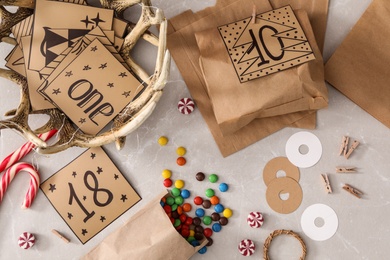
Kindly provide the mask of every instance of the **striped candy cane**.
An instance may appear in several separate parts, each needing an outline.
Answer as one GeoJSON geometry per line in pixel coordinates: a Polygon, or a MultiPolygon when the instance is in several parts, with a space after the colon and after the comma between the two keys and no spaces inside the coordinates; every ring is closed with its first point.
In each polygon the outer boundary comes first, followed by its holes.
{"type": "Polygon", "coordinates": [[[22,208],[29,208],[35,197],[38,191],[40,182],[40,174],[36,171],[34,167],[27,163],[21,162],[15,164],[8,168],[4,175],[1,177],[0,184],[0,202],[2,201],[4,194],[7,190],[8,186],[15,176],[17,174],[22,171],[25,171],[29,173],[31,177],[29,187],[22,205],[22,208]]]}
{"type": "MultiPolygon", "coordinates": [[[[6,157],[0,164],[0,173],[16,163],[17,162],[22,158],[28,154],[36,146],[31,142],[27,142],[22,146],[18,149],[6,157]]],[[[57,131],[58,130],[54,129],[42,134],[37,135],[39,136],[38,137],[45,141],[49,140],[57,131]]]]}

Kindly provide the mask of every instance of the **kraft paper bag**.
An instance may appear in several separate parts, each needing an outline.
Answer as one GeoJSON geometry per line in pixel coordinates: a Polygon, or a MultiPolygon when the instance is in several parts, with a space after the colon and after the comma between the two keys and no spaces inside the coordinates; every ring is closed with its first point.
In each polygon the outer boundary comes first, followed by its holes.
{"type": "Polygon", "coordinates": [[[387,44],[390,38],[390,2],[387,0],[374,0],[362,16],[342,43],[331,57],[325,67],[326,80],[342,93],[374,117],[385,125],[390,128],[390,89],[389,85],[390,79],[389,72],[390,56],[390,52],[387,44]]]}
{"type": "Polygon", "coordinates": [[[316,125],[316,115],[315,111],[299,112],[281,116],[258,119],[256,119],[244,127],[232,134],[227,135],[223,135],[216,121],[201,70],[199,66],[199,51],[194,34],[195,32],[209,28],[207,23],[201,19],[220,11],[224,14],[220,16],[221,24],[229,22],[232,13],[242,5],[251,6],[256,3],[258,13],[271,10],[272,8],[268,1],[232,0],[219,0],[214,7],[207,8],[197,13],[188,10],[169,20],[168,33],[168,47],[196,104],[207,124],[221,153],[224,157],[228,156],[280,130],[285,127],[297,127],[301,128],[314,129],[316,125]]]}
{"type": "MultiPolygon", "coordinates": [[[[315,59],[294,67],[252,80],[241,82],[242,77],[238,77],[232,62],[233,58],[244,60],[249,54],[241,54],[242,47],[229,47],[229,53],[227,49],[227,42],[221,36],[221,30],[228,29],[235,25],[250,28],[250,15],[241,20],[234,18],[229,25],[225,25],[219,28],[214,19],[207,19],[213,27],[195,34],[200,54],[200,65],[212,104],[215,116],[223,135],[235,132],[255,119],[280,115],[301,111],[316,110],[326,107],[328,103],[328,98],[324,78],[324,72],[322,56],[319,50],[305,12],[300,10],[296,12],[298,21],[292,23],[293,17],[291,8],[287,6],[269,13],[280,15],[280,20],[284,17],[286,12],[292,17],[286,17],[290,23],[285,25],[279,20],[281,31],[285,48],[293,51],[284,51],[285,61],[282,66],[286,67],[293,63],[305,61],[311,56],[315,55],[315,59]],[[292,32],[283,33],[287,26],[294,24],[298,23],[303,27],[302,37],[306,36],[309,44],[302,41],[299,35],[299,41],[293,38],[292,32]],[[302,46],[310,50],[310,45],[313,52],[300,50],[302,46]],[[292,59],[295,54],[298,58],[292,59]],[[299,49],[299,52],[294,49],[295,47],[299,49]]],[[[238,62],[238,67],[253,63],[253,58],[246,62],[238,62]]],[[[244,32],[238,38],[237,43],[250,41],[252,39],[242,39],[244,32]]],[[[252,68],[257,69],[256,62],[252,66],[248,65],[248,69],[252,68]]],[[[296,32],[300,30],[299,26],[294,25],[296,32]]],[[[274,49],[281,48],[277,42],[274,49]]],[[[259,22],[263,25],[268,22],[263,20],[259,22]]],[[[272,21],[268,23],[272,25],[277,23],[272,21]]],[[[260,70],[252,74],[263,72],[260,70]]],[[[277,66],[273,66],[273,72],[277,66]]],[[[232,31],[233,37],[236,33],[232,31]]],[[[268,41],[274,43],[278,41],[268,41]]],[[[269,66],[270,62],[264,66],[269,66]]]]}
{"type": "Polygon", "coordinates": [[[317,44],[322,54],[324,44],[328,12],[329,0],[313,0],[309,1],[305,0],[270,0],[271,5],[275,8],[284,7],[282,6],[291,5],[294,10],[300,9],[306,11],[309,17],[310,22],[316,39],[317,44]]]}
{"type": "Polygon", "coordinates": [[[100,244],[93,249],[85,256],[81,259],[87,260],[108,259],[116,259],[159,260],[165,260],[188,259],[193,255],[209,241],[205,240],[203,241],[200,246],[194,247],[185,240],[175,229],[160,203],[161,198],[168,194],[164,191],[150,202],[143,208],[129,219],[127,223],[104,239],[100,244]]]}

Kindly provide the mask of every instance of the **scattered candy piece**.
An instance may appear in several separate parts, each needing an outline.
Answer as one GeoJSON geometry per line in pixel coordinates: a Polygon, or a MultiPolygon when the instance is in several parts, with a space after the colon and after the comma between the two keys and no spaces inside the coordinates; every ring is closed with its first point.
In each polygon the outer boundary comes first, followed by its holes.
{"type": "Polygon", "coordinates": [[[214,223],[212,226],[212,230],[215,232],[220,232],[222,228],[221,224],[219,223],[214,223]]]}
{"type": "Polygon", "coordinates": [[[195,215],[198,217],[203,217],[205,215],[205,211],[203,209],[199,208],[197,210],[196,208],[195,215]]]}
{"type": "Polygon", "coordinates": [[[208,238],[209,237],[211,237],[213,233],[212,229],[208,228],[205,228],[203,232],[204,236],[208,238]]]}
{"type": "Polygon", "coordinates": [[[191,211],[192,207],[191,204],[187,203],[184,203],[182,206],[182,208],[184,212],[188,212],[191,211]]]}
{"type": "Polygon", "coordinates": [[[193,112],[195,105],[192,99],[190,98],[182,98],[178,103],[178,110],[183,114],[189,114],[193,112]]]}
{"type": "Polygon", "coordinates": [[[250,227],[255,228],[260,228],[263,224],[264,220],[263,215],[259,212],[250,212],[250,213],[247,218],[247,222],[250,227]]]}
{"type": "Polygon", "coordinates": [[[208,243],[205,245],[208,247],[212,245],[213,244],[213,240],[210,236],[208,239],[207,237],[208,243]]]}
{"type": "Polygon", "coordinates": [[[255,245],[253,241],[249,239],[244,239],[246,240],[243,240],[239,243],[238,248],[239,252],[244,256],[248,256],[252,255],[255,251],[255,245]]]}
{"type": "Polygon", "coordinates": [[[231,209],[227,208],[225,208],[223,212],[223,216],[227,218],[230,218],[231,217],[233,213],[231,209]]]}
{"type": "Polygon", "coordinates": [[[211,174],[209,177],[209,181],[212,183],[214,183],[218,181],[218,176],[215,174],[211,174]]]}
{"type": "Polygon", "coordinates": [[[219,190],[222,192],[226,192],[227,191],[229,187],[228,184],[224,183],[220,183],[219,186],[219,190]]]}
{"type": "Polygon", "coordinates": [[[25,232],[21,234],[18,240],[18,246],[24,249],[28,249],[34,245],[35,243],[35,236],[32,234],[28,232],[25,232]]]}
{"type": "Polygon", "coordinates": [[[178,147],[176,150],[177,155],[181,157],[182,155],[183,157],[186,153],[186,149],[183,147],[178,147]]]}
{"type": "Polygon", "coordinates": [[[199,226],[201,223],[202,222],[200,218],[198,217],[194,217],[193,219],[193,223],[195,226],[199,226]]]}
{"type": "Polygon", "coordinates": [[[219,213],[217,213],[215,212],[211,214],[211,217],[213,221],[219,221],[220,220],[220,216],[219,213]]]}
{"type": "Polygon", "coordinates": [[[166,204],[170,205],[171,206],[175,203],[175,199],[172,197],[167,197],[166,200],[166,204]]]}
{"type": "Polygon", "coordinates": [[[170,170],[166,169],[165,168],[162,172],[162,176],[164,179],[171,178],[172,172],[170,170]]]}
{"type": "Polygon", "coordinates": [[[202,172],[198,172],[196,175],[196,179],[199,181],[203,181],[205,178],[205,174],[202,172]]]}
{"type": "Polygon", "coordinates": [[[203,199],[201,197],[197,196],[194,198],[194,203],[197,205],[201,205],[203,203],[203,199]]]}
{"type": "Polygon", "coordinates": [[[225,217],[221,217],[219,221],[219,223],[223,226],[227,225],[228,223],[228,219],[225,217]]]}
{"type": "Polygon", "coordinates": [[[224,206],[223,205],[218,203],[218,204],[214,206],[214,209],[216,213],[222,213],[224,210],[224,206]]]}
{"type": "Polygon", "coordinates": [[[165,146],[168,142],[168,138],[164,136],[161,136],[158,140],[158,144],[161,146],[165,146]]]}
{"type": "Polygon", "coordinates": [[[212,220],[210,216],[207,216],[203,217],[203,223],[206,225],[210,225],[212,222],[212,220]]]}
{"type": "Polygon", "coordinates": [[[166,188],[167,186],[167,188],[172,186],[172,180],[169,178],[165,179],[164,178],[163,184],[166,188]]]}
{"type": "Polygon", "coordinates": [[[190,191],[186,189],[182,189],[184,190],[181,190],[181,196],[185,199],[189,198],[190,196],[190,191]]]}
{"type": "Polygon", "coordinates": [[[214,205],[218,204],[219,202],[219,197],[215,196],[212,196],[210,199],[211,204],[214,205]]]}
{"type": "Polygon", "coordinates": [[[205,254],[207,251],[207,247],[205,246],[203,247],[199,250],[197,251],[201,254],[205,254]]]}
{"type": "Polygon", "coordinates": [[[211,207],[211,203],[210,200],[203,200],[202,207],[203,205],[203,208],[207,209],[211,207]]]}
{"type": "Polygon", "coordinates": [[[205,195],[209,198],[213,197],[215,194],[214,190],[210,188],[209,188],[205,191],[205,195]]]}
{"type": "Polygon", "coordinates": [[[182,189],[184,186],[185,185],[183,180],[176,180],[175,183],[175,187],[179,189],[182,189]]]}
{"type": "Polygon", "coordinates": [[[184,200],[181,196],[177,196],[175,199],[175,204],[178,205],[182,205],[184,201],[184,200]]]}
{"type": "Polygon", "coordinates": [[[176,162],[178,162],[176,163],[180,166],[182,166],[186,164],[186,159],[183,157],[178,157],[176,162]]]}
{"type": "Polygon", "coordinates": [[[181,190],[180,189],[175,187],[176,188],[172,188],[171,190],[171,194],[175,197],[180,195],[181,194],[181,190]]]}

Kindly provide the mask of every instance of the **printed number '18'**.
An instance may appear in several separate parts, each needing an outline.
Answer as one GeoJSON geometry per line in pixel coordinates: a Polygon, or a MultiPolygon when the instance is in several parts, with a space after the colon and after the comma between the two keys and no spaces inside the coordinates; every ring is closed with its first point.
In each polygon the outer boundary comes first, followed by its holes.
{"type": "MultiPolygon", "coordinates": [[[[113,194],[107,189],[103,189],[98,187],[98,181],[96,176],[93,172],[89,171],[87,171],[84,176],[84,183],[87,189],[93,191],[93,200],[96,206],[102,207],[106,206],[112,202],[113,198],[113,194]],[[98,192],[103,192],[107,194],[107,200],[103,203],[98,200],[98,192]],[[90,186],[88,182],[88,176],[91,176],[94,182],[94,187],[90,186]]],[[[95,215],[95,211],[93,211],[89,212],[84,206],[78,197],[75,191],[72,183],[68,183],[70,191],[69,204],[70,205],[72,205],[74,199],[79,206],[86,215],[86,216],[83,221],[85,223],[92,217],[95,215]]]]}

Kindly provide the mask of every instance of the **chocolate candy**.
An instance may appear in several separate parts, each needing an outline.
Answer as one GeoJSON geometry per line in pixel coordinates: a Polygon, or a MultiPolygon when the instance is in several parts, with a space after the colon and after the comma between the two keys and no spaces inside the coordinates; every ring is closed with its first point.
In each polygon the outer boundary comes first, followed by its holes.
{"type": "Polygon", "coordinates": [[[199,250],[198,251],[199,254],[205,254],[207,251],[207,247],[205,246],[203,247],[199,250]]]}
{"type": "Polygon", "coordinates": [[[172,197],[167,197],[166,200],[166,204],[170,205],[171,206],[175,203],[175,199],[172,197]]]}
{"type": "Polygon", "coordinates": [[[205,215],[205,211],[201,208],[197,208],[199,209],[196,209],[195,214],[197,217],[203,217],[205,215]]]}
{"type": "Polygon", "coordinates": [[[190,235],[187,239],[188,242],[192,244],[192,241],[196,241],[196,240],[192,235],[191,237],[191,233],[190,231],[190,235]]]}
{"type": "Polygon", "coordinates": [[[211,237],[213,233],[212,229],[208,228],[205,228],[203,232],[203,233],[206,238],[211,237]]]}
{"type": "Polygon", "coordinates": [[[213,244],[213,239],[211,237],[207,237],[208,243],[205,245],[209,247],[210,246],[213,244]]]}
{"type": "Polygon", "coordinates": [[[211,207],[211,203],[210,200],[204,200],[202,204],[202,206],[206,209],[210,208],[211,207]]]}
{"type": "Polygon", "coordinates": [[[210,216],[207,216],[203,217],[203,223],[206,225],[210,225],[212,222],[212,220],[210,216]]]}
{"type": "Polygon", "coordinates": [[[198,217],[194,217],[193,219],[193,223],[195,226],[199,226],[201,223],[202,222],[200,218],[198,217]]]}
{"type": "Polygon", "coordinates": [[[215,194],[213,189],[209,188],[205,191],[205,195],[209,198],[213,197],[215,194]]]}
{"type": "Polygon", "coordinates": [[[184,224],[188,225],[188,226],[192,224],[193,220],[192,218],[187,216],[186,220],[185,220],[184,224]]]}
{"type": "Polygon", "coordinates": [[[194,198],[194,203],[197,205],[201,205],[203,203],[203,199],[201,197],[197,196],[194,198]]]}
{"type": "Polygon", "coordinates": [[[205,178],[205,174],[202,172],[198,172],[196,175],[196,179],[199,181],[203,181],[205,178]]]}
{"type": "Polygon", "coordinates": [[[176,163],[180,166],[182,166],[186,164],[186,159],[183,157],[178,157],[176,162],[178,162],[176,163]]]}
{"type": "Polygon", "coordinates": [[[181,196],[177,196],[175,199],[175,203],[178,205],[182,205],[184,201],[184,200],[181,196]]]}
{"type": "Polygon", "coordinates": [[[211,214],[211,217],[213,221],[219,221],[220,219],[220,215],[217,213],[215,212],[211,214]]]}
{"type": "Polygon", "coordinates": [[[181,235],[185,238],[189,237],[190,231],[189,233],[189,229],[182,229],[181,231],[181,235]]]}
{"type": "Polygon", "coordinates": [[[158,140],[159,145],[161,146],[165,146],[168,142],[168,138],[164,136],[161,136],[158,140]]]}
{"type": "Polygon", "coordinates": [[[228,220],[226,217],[221,217],[219,221],[219,223],[223,226],[227,225],[229,221],[228,220]]]}
{"type": "Polygon", "coordinates": [[[181,215],[183,212],[183,210],[181,206],[177,206],[177,209],[176,209],[179,215],[181,215]]]}
{"type": "Polygon", "coordinates": [[[194,229],[195,233],[203,233],[204,232],[204,228],[203,227],[199,225],[200,226],[196,226],[194,229]]]}
{"type": "Polygon", "coordinates": [[[222,192],[226,192],[228,190],[229,186],[225,183],[220,183],[219,186],[219,190],[222,192]]]}
{"type": "Polygon", "coordinates": [[[215,212],[220,213],[222,213],[224,210],[224,206],[222,204],[218,204],[214,206],[214,208],[215,212]]]}
{"type": "Polygon", "coordinates": [[[162,176],[164,179],[171,178],[172,172],[170,170],[166,169],[165,168],[162,172],[162,176]]]}
{"type": "Polygon", "coordinates": [[[212,226],[212,230],[215,232],[220,232],[222,228],[221,224],[219,223],[214,223],[212,226]]]}
{"type": "Polygon", "coordinates": [[[214,183],[218,181],[218,176],[215,174],[211,174],[209,177],[209,181],[212,183],[214,183]]]}
{"type": "Polygon", "coordinates": [[[219,202],[219,197],[215,196],[212,196],[210,199],[211,204],[214,205],[218,204],[219,202]]]}
{"type": "Polygon", "coordinates": [[[164,208],[164,210],[167,214],[170,213],[171,213],[171,207],[168,205],[164,205],[163,210],[164,208]]]}
{"type": "Polygon", "coordinates": [[[181,225],[181,221],[179,219],[175,219],[174,224],[175,227],[177,227],[181,225]]]}
{"type": "Polygon", "coordinates": [[[177,155],[181,157],[182,155],[183,157],[186,153],[186,149],[183,147],[178,147],[176,150],[177,155]]]}
{"type": "Polygon", "coordinates": [[[180,215],[179,215],[177,211],[172,211],[171,213],[171,217],[175,219],[178,219],[180,215]]]}
{"type": "Polygon", "coordinates": [[[202,240],[204,237],[203,233],[195,233],[195,234],[194,236],[196,240],[202,240]]]}
{"type": "Polygon", "coordinates": [[[172,212],[173,211],[176,211],[178,207],[178,205],[177,204],[173,204],[171,207],[172,212]]]}
{"type": "Polygon", "coordinates": [[[173,188],[171,191],[171,193],[174,197],[179,196],[181,192],[180,189],[176,188],[173,188]]]}
{"type": "Polygon", "coordinates": [[[230,218],[231,217],[233,213],[231,209],[227,208],[226,207],[223,211],[223,216],[227,218],[230,218]]]}
{"type": "Polygon", "coordinates": [[[189,198],[190,196],[190,191],[189,191],[186,189],[182,189],[181,192],[181,196],[185,199],[189,198]]]}
{"type": "Polygon", "coordinates": [[[184,186],[184,181],[182,180],[176,180],[175,183],[175,187],[179,189],[182,189],[184,186]]]}
{"type": "Polygon", "coordinates": [[[169,178],[165,179],[164,178],[163,185],[168,188],[172,186],[172,180],[169,178]]]}
{"type": "Polygon", "coordinates": [[[188,212],[191,211],[192,207],[191,204],[187,203],[184,203],[182,206],[182,208],[184,212],[188,212]]]}

